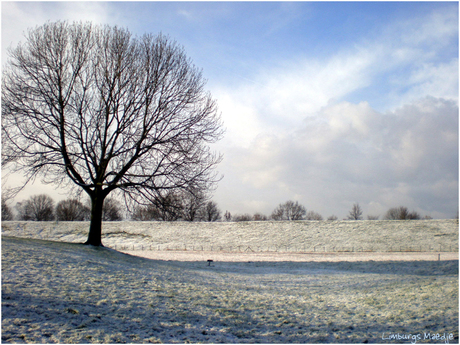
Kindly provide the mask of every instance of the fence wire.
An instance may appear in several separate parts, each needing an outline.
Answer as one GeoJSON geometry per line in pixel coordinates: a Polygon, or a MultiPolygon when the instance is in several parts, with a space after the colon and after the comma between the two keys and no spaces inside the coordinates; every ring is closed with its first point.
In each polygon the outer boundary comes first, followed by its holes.
{"type": "Polygon", "coordinates": [[[131,244],[121,245],[117,244],[111,245],[105,245],[115,250],[128,251],[187,251],[226,252],[249,253],[268,253],[272,252],[283,253],[329,253],[375,252],[458,252],[458,247],[450,245],[428,246],[390,246],[385,248],[377,247],[369,247],[357,246],[347,247],[325,246],[316,246],[312,247],[302,246],[288,246],[284,245],[278,246],[263,246],[247,245],[231,246],[209,245],[188,245],[146,244],[131,244]]]}

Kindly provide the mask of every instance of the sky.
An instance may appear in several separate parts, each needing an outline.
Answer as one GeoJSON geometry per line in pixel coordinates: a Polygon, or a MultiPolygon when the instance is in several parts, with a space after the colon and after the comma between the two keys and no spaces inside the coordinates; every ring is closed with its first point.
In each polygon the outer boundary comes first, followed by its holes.
{"type": "MultiPolygon", "coordinates": [[[[202,69],[207,88],[217,102],[226,131],[224,138],[212,147],[225,157],[216,170],[223,176],[212,196],[222,210],[236,214],[260,212],[269,215],[279,204],[289,200],[297,201],[311,211],[319,212],[325,219],[332,215],[345,219],[355,202],[362,207],[364,219],[369,215],[383,217],[389,208],[403,206],[434,218],[452,218],[458,216],[458,145],[459,41],[458,2],[2,2],[2,67],[7,58],[7,47],[16,46],[28,28],[56,20],[85,21],[126,27],[135,35],[164,33],[177,41],[196,66],[202,69]]],[[[67,198],[67,193],[36,181],[21,192],[14,201],[20,201],[34,194],[47,193],[57,201],[67,198]]],[[[10,176],[3,185],[14,186],[20,178],[10,176]]]]}

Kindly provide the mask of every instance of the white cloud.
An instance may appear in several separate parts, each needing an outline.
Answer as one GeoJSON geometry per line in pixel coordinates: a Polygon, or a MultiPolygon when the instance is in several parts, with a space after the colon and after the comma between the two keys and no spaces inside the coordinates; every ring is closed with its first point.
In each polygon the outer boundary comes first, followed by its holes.
{"type": "Polygon", "coordinates": [[[345,50],[322,60],[301,58],[294,58],[281,62],[277,65],[261,66],[250,77],[253,81],[230,89],[223,86],[218,88],[218,101],[226,123],[230,125],[229,138],[234,134],[247,147],[251,139],[264,132],[274,133],[289,130],[299,125],[300,121],[309,116],[313,116],[324,107],[334,103],[350,99],[355,103],[366,101],[371,105],[375,104],[380,111],[390,110],[415,101],[425,96],[429,96],[458,100],[458,58],[440,61],[452,42],[452,35],[458,32],[452,13],[435,13],[427,17],[407,21],[390,27],[378,37],[371,41],[359,42],[345,50]],[[440,21],[439,17],[446,18],[445,22],[440,21]]]}
{"type": "MultiPolygon", "coordinates": [[[[232,185],[244,186],[245,195],[258,192],[262,200],[267,197],[272,198],[263,211],[268,213],[280,202],[298,197],[309,208],[321,212],[326,216],[330,213],[345,215],[353,202],[360,202],[362,206],[382,215],[390,207],[404,205],[410,208],[416,208],[425,213],[434,212],[438,215],[455,216],[455,198],[458,189],[449,189],[457,185],[458,167],[458,107],[456,102],[429,97],[386,114],[377,112],[364,102],[357,104],[344,102],[325,107],[314,116],[306,119],[302,127],[294,131],[268,135],[259,135],[248,148],[231,149],[228,157],[226,177],[232,185]],[[437,190],[442,190],[446,199],[450,199],[452,203],[443,205],[444,209],[429,204],[431,200],[439,198],[437,190]],[[424,197],[418,198],[421,193],[424,197]]],[[[224,178],[221,184],[227,183],[224,178]]]]}
{"type": "Polygon", "coordinates": [[[120,25],[120,15],[112,11],[109,3],[88,1],[78,2],[63,2],[2,2],[2,64],[6,61],[7,56],[6,49],[11,46],[16,46],[18,42],[24,41],[24,35],[29,28],[33,28],[49,21],[67,20],[71,22],[74,21],[88,21],[105,24],[111,23],[120,25]]]}
{"type": "Polygon", "coordinates": [[[446,63],[435,64],[431,63],[426,63],[424,64],[412,74],[408,82],[415,86],[407,93],[409,97],[414,98],[418,95],[429,95],[435,97],[444,97],[452,99],[456,99],[458,96],[458,83],[459,79],[458,70],[458,59],[454,59],[446,63]]]}

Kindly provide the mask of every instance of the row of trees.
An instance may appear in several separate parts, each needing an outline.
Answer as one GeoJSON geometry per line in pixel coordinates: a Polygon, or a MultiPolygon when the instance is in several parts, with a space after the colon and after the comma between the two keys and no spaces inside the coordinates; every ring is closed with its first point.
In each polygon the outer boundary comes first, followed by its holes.
{"type": "MultiPolygon", "coordinates": [[[[129,218],[136,221],[202,221],[213,222],[222,220],[239,222],[243,221],[294,220],[323,220],[322,216],[314,211],[309,211],[302,205],[297,202],[288,201],[277,206],[269,217],[260,213],[251,214],[240,214],[232,215],[227,211],[222,215],[217,203],[208,200],[202,195],[187,193],[170,193],[160,201],[149,205],[136,207],[129,218]]],[[[84,204],[75,199],[62,200],[55,206],[52,198],[44,194],[32,196],[27,200],[17,203],[16,208],[17,214],[15,219],[34,221],[89,221],[91,215],[90,208],[91,204],[89,200],[84,204]]],[[[118,221],[123,219],[123,209],[120,202],[112,198],[107,198],[103,206],[103,221],[118,221]]],[[[388,220],[399,220],[422,219],[416,211],[409,212],[407,207],[401,206],[388,209],[383,219],[388,220]]],[[[363,220],[361,205],[355,203],[349,213],[347,220],[363,220]]],[[[2,201],[2,220],[11,220],[15,218],[12,211],[3,199],[2,201]]],[[[380,217],[368,215],[367,220],[376,220],[380,217]]],[[[326,219],[332,221],[339,219],[333,215],[326,219]]]]}
{"type": "MultiPolygon", "coordinates": [[[[385,214],[383,218],[385,220],[410,220],[421,219],[420,214],[415,211],[409,212],[408,208],[404,206],[400,206],[398,207],[390,208],[385,214]]],[[[352,208],[347,219],[354,220],[362,220],[362,210],[358,203],[355,203],[352,208]]],[[[367,220],[378,220],[379,216],[368,215],[367,220]]],[[[431,217],[425,215],[424,219],[430,219],[431,217]]]]}
{"type": "Polygon", "coordinates": [[[216,202],[210,201],[206,195],[198,191],[183,191],[181,192],[173,192],[168,194],[163,198],[158,198],[155,202],[142,206],[137,206],[131,216],[132,220],[145,221],[153,220],[162,221],[176,221],[180,220],[189,221],[203,221],[212,222],[221,220],[221,212],[216,202]]]}
{"type": "MultiPolygon", "coordinates": [[[[29,221],[51,221],[55,220],[62,221],[89,221],[91,215],[89,199],[85,205],[76,199],[69,199],[60,201],[55,205],[54,200],[49,196],[45,194],[31,196],[28,200],[17,203],[15,207],[16,211],[16,217],[4,199],[2,199],[2,221],[15,219],[29,221]]],[[[105,221],[118,221],[123,219],[120,203],[111,197],[105,200],[103,208],[102,219],[105,221]]]]}
{"type": "MultiPolygon", "coordinates": [[[[205,199],[183,194],[171,193],[160,201],[146,206],[139,206],[135,208],[130,217],[132,220],[145,221],[151,220],[168,221],[186,220],[187,221],[209,221],[211,222],[221,220],[221,213],[216,203],[205,199]]],[[[15,219],[29,221],[89,221],[91,217],[91,203],[89,199],[85,204],[76,199],[69,199],[60,201],[56,205],[51,197],[45,194],[31,196],[29,199],[17,203],[15,207],[16,211],[16,217],[12,210],[7,204],[5,199],[2,199],[2,221],[15,219]]],[[[123,220],[123,216],[124,210],[121,203],[115,199],[111,198],[107,198],[103,204],[102,217],[102,221],[118,221],[123,220]]]]}
{"type": "MultiPolygon", "coordinates": [[[[319,221],[323,219],[322,215],[314,211],[309,211],[302,205],[297,202],[292,201],[288,201],[277,206],[269,217],[266,216],[260,213],[255,213],[254,215],[246,214],[238,214],[233,216],[227,211],[224,215],[224,220],[229,221],[255,221],[278,220],[315,220],[319,221]]],[[[408,208],[404,206],[399,206],[401,207],[390,208],[383,217],[384,220],[398,220],[421,219],[421,217],[416,211],[409,212],[408,208]]],[[[359,204],[355,203],[347,216],[346,220],[363,220],[363,213],[359,204]]],[[[368,215],[367,220],[378,220],[380,216],[368,215]]],[[[332,221],[338,220],[338,216],[332,215],[327,218],[327,220],[332,221]]],[[[429,219],[429,216],[425,216],[424,219],[429,219]]]]}

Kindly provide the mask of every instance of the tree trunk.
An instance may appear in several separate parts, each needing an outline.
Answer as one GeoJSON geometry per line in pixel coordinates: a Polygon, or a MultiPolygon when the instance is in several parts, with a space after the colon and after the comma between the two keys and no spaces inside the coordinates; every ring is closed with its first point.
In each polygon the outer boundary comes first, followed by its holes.
{"type": "Polygon", "coordinates": [[[91,214],[90,227],[87,241],[84,243],[89,245],[98,246],[103,246],[101,241],[102,229],[102,213],[103,207],[104,197],[96,194],[96,195],[91,197],[91,214]]]}

